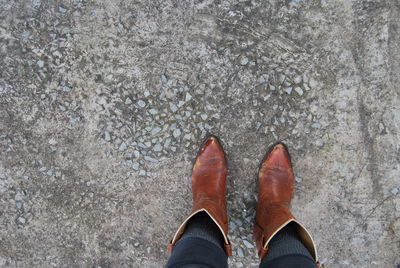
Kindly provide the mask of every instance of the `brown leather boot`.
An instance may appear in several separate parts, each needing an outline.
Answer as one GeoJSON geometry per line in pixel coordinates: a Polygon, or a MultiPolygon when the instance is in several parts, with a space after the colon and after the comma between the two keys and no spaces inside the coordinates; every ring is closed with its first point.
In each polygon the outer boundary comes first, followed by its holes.
{"type": "Polygon", "coordinates": [[[231,245],[227,236],[228,228],[228,224],[226,200],[226,187],[227,165],[224,152],[217,138],[212,136],[205,141],[198,154],[192,170],[192,183],[193,205],[192,212],[184,221],[178,229],[168,246],[169,252],[172,252],[172,248],[180,238],[184,232],[188,221],[196,214],[203,211],[207,213],[220,229],[224,240],[225,253],[229,256],[231,256],[231,245]]]}
{"type": "Polygon", "coordinates": [[[302,242],[307,248],[318,265],[317,254],[316,248],[312,237],[303,225],[295,219],[290,211],[290,204],[293,196],[294,178],[289,154],[285,146],[279,143],[272,147],[265,157],[260,167],[258,176],[259,178],[259,189],[254,230],[254,236],[259,256],[261,259],[268,253],[268,245],[272,238],[283,228],[293,221],[297,226],[298,235],[302,242]]]}

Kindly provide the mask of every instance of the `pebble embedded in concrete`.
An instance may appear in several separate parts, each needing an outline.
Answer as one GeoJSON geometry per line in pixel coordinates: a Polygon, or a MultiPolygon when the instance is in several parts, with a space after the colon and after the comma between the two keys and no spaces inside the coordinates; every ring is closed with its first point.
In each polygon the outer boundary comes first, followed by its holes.
{"type": "Polygon", "coordinates": [[[294,89],[296,93],[300,96],[302,96],[304,94],[303,90],[299,87],[295,87],[295,89],[294,89]]]}
{"type": "Polygon", "coordinates": [[[316,122],[312,124],[312,128],[319,129],[321,128],[321,124],[317,122],[316,122]]]}
{"type": "Polygon", "coordinates": [[[237,250],[237,253],[238,257],[243,258],[244,256],[244,252],[242,248],[240,246],[237,250]]]}
{"type": "Polygon", "coordinates": [[[105,131],[104,134],[104,138],[106,141],[110,141],[111,139],[110,133],[107,131],[105,131]]]}
{"type": "Polygon", "coordinates": [[[66,13],[67,9],[63,7],[60,6],[59,8],[59,12],[62,13],[66,13]]]}
{"type": "Polygon", "coordinates": [[[186,93],[185,101],[187,102],[191,100],[192,99],[192,95],[190,93],[186,93]]]}
{"type": "Polygon", "coordinates": [[[132,167],[131,165],[132,169],[133,169],[137,171],[138,169],[139,171],[140,164],[137,162],[132,163],[132,167]]]}
{"type": "Polygon", "coordinates": [[[149,162],[155,163],[159,161],[158,160],[152,157],[148,156],[144,156],[144,160],[145,160],[149,162]]]}
{"type": "Polygon", "coordinates": [[[241,56],[240,59],[240,64],[243,65],[243,66],[248,64],[249,60],[246,56],[241,56]]]}
{"type": "Polygon", "coordinates": [[[169,103],[169,106],[172,112],[176,112],[178,109],[178,107],[173,103],[169,103]]]}
{"type": "Polygon", "coordinates": [[[286,87],[288,88],[284,88],[284,91],[288,94],[290,95],[292,91],[292,87],[286,87]]]}
{"type": "Polygon", "coordinates": [[[127,105],[131,104],[132,102],[133,101],[129,98],[126,98],[125,103],[127,105]]]}
{"type": "Polygon", "coordinates": [[[19,191],[15,196],[14,199],[17,201],[21,201],[22,199],[22,195],[19,191]]]}
{"type": "Polygon", "coordinates": [[[153,148],[153,149],[155,152],[159,152],[162,151],[162,145],[160,144],[156,144],[153,148]]]}
{"type": "Polygon", "coordinates": [[[149,112],[149,113],[153,115],[154,115],[158,113],[157,109],[151,109],[147,111],[149,112]]]}
{"type": "Polygon", "coordinates": [[[243,240],[243,243],[247,248],[252,249],[254,248],[254,245],[248,241],[247,240],[243,240]]]}
{"type": "Polygon", "coordinates": [[[259,83],[264,83],[268,82],[269,78],[269,75],[267,74],[262,74],[259,79],[259,81],[258,79],[259,83]]]}
{"type": "Polygon", "coordinates": [[[317,147],[321,147],[324,146],[324,142],[321,140],[317,140],[316,139],[315,144],[317,147]]]}
{"type": "Polygon", "coordinates": [[[23,217],[18,217],[17,220],[17,222],[21,224],[25,224],[26,223],[26,219],[23,217]]]}
{"type": "Polygon", "coordinates": [[[159,127],[155,127],[151,130],[151,134],[154,135],[158,134],[162,129],[159,127]]]}
{"type": "Polygon", "coordinates": [[[122,142],[119,147],[119,151],[123,152],[124,151],[127,149],[127,144],[126,146],[125,142],[122,142]]]}
{"type": "Polygon", "coordinates": [[[142,108],[146,106],[146,104],[143,100],[139,100],[137,103],[138,106],[142,108]]]}
{"type": "Polygon", "coordinates": [[[176,138],[180,136],[181,134],[181,133],[180,129],[175,129],[173,132],[173,136],[176,138]]]}

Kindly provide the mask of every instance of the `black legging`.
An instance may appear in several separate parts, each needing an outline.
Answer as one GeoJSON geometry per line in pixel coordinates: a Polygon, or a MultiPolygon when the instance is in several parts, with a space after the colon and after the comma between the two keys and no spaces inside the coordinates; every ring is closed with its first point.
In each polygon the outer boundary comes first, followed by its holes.
{"type": "MultiPolygon", "coordinates": [[[[198,214],[189,222],[185,232],[181,239],[177,242],[167,263],[166,268],[222,268],[228,267],[227,257],[223,249],[221,233],[211,219],[205,214],[198,214]]],[[[296,228],[293,224],[289,224],[277,233],[270,242],[268,254],[261,260],[260,268],[316,268],[317,266],[308,251],[298,238],[296,228]]]]}
{"type": "Polygon", "coordinates": [[[223,268],[228,267],[227,256],[223,249],[208,241],[201,238],[186,238],[178,242],[174,248],[166,266],[166,268],[223,268]]]}
{"type": "MultiPolygon", "coordinates": [[[[177,243],[167,263],[166,268],[228,268],[227,257],[223,249],[206,240],[199,238],[190,238],[178,243],[177,243]]],[[[313,260],[300,254],[294,254],[292,255],[287,255],[267,262],[263,259],[260,264],[260,268],[317,268],[313,260]]]]}

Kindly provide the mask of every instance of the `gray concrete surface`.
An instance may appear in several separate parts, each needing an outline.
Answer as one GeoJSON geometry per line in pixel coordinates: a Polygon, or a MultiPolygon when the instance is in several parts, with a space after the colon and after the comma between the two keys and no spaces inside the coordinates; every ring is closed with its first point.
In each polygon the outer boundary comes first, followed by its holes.
{"type": "Polygon", "coordinates": [[[255,1],[249,0],[155,1],[73,0],[67,1],[21,0],[0,0],[0,149],[0,267],[161,267],[167,260],[166,244],[180,223],[190,210],[190,176],[191,164],[202,138],[209,131],[222,139],[229,163],[229,197],[230,233],[235,255],[229,260],[233,267],[257,267],[258,262],[252,240],[252,224],[255,204],[257,167],[268,146],[279,140],[285,141],[291,150],[297,182],[292,211],[311,231],[316,241],[322,263],[327,267],[396,267],[400,262],[400,97],[400,3],[396,0],[339,0],[255,1]]]}

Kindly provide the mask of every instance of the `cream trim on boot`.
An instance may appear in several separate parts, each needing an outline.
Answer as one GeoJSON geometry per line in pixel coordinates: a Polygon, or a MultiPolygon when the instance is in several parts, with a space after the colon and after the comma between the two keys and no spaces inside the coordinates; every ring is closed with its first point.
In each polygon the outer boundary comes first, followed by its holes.
{"type": "Polygon", "coordinates": [[[289,220],[282,224],[268,239],[265,243],[264,245],[264,249],[268,249],[268,244],[275,235],[282,229],[290,223],[293,222],[297,224],[297,232],[299,236],[301,241],[309,251],[312,256],[317,263],[318,263],[317,249],[316,248],[315,243],[313,239],[307,229],[299,222],[295,219],[289,219],[289,220]]]}
{"type": "Polygon", "coordinates": [[[191,213],[184,221],[179,227],[173,238],[169,244],[168,248],[171,253],[173,247],[181,237],[183,234],[186,228],[186,226],[188,222],[192,217],[201,212],[206,212],[207,214],[214,222],[217,225],[221,232],[224,240],[224,245],[226,254],[229,256],[231,255],[231,247],[230,242],[227,236],[223,230],[222,228],[211,214],[204,208],[198,210],[191,213]]]}

